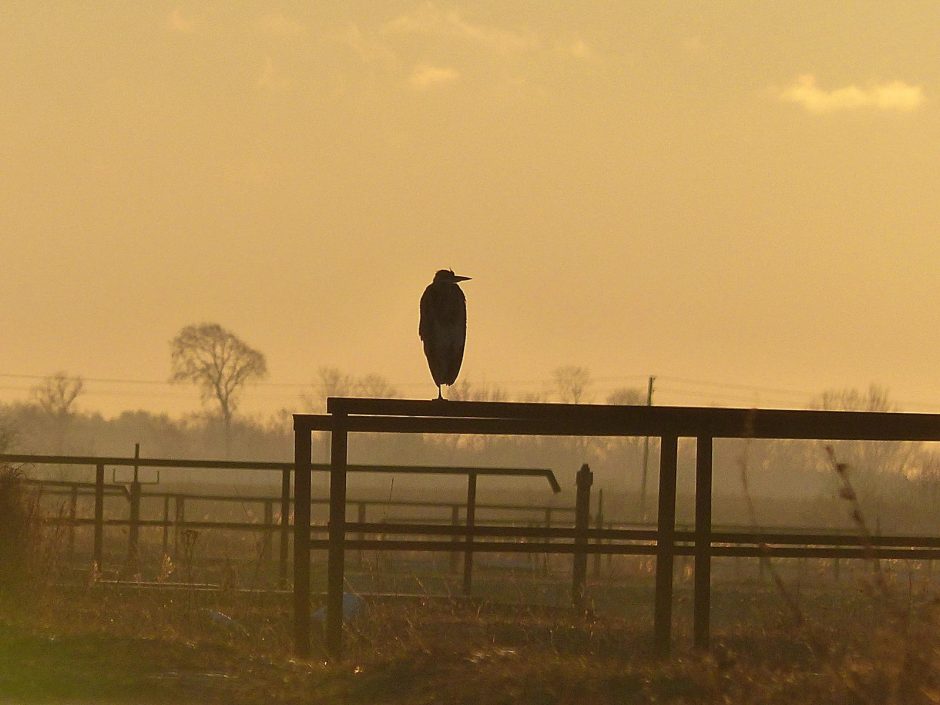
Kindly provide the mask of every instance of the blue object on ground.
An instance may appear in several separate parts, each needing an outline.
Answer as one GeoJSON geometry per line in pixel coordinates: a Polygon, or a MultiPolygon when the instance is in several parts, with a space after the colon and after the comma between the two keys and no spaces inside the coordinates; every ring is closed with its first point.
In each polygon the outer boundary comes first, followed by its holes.
{"type": "MultiPolygon", "coordinates": [[[[342,608],[343,620],[347,621],[356,617],[361,613],[364,603],[360,596],[350,593],[343,593],[342,608]]],[[[326,605],[313,612],[311,619],[316,622],[325,623],[326,619],[326,605]]]]}

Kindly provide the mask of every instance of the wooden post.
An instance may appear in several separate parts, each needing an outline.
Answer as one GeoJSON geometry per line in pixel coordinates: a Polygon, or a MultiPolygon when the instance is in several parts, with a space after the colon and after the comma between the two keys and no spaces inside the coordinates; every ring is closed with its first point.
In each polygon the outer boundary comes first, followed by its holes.
{"type": "MultiPolygon", "coordinates": [[[[286,588],[288,575],[288,562],[290,535],[291,489],[291,473],[290,469],[283,469],[281,483],[281,503],[279,559],[279,583],[282,589],[286,588]]],[[[308,503],[307,514],[309,523],[309,501],[308,503]]],[[[296,499],[295,501],[295,525],[296,521],[296,499]]],[[[308,440],[308,445],[313,441],[308,440]]],[[[307,462],[310,462],[309,456],[307,462]]]]}
{"type": "MultiPolygon", "coordinates": [[[[294,517],[294,575],[293,588],[294,610],[294,651],[297,656],[306,657],[310,652],[310,552],[309,548],[310,530],[311,443],[311,431],[295,420],[294,476],[295,480],[294,517]]],[[[283,539],[283,532],[289,509],[285,513],[282,502],[282,556],[287,543],[283,539]]],[[[286,566],[286,556],[282,564],[286,566]]]]}
{"type": "MultiPolygon", "coordinates": [[[[348,447],[348,437],[345,414],[333,414],[333,424],[331,439],[330,498],[328,535],[329,539],[326,629],[326,643],[327,653],[334,658],[338,658],[342,655],[344,570],[347,453],[348,447]]],[[[305,502],[309,507],[309,496],[305,502]]]]}
{"type": "Polygon", "coordinates": [[[654,640],[656,653],[661,656],[668,656],[671,648],[671,630],[674,552],[675,511],[678,437],[673,435],[661,437],[657,536],[656,555],[656,586],[654,616],[654,640]]]}
{"type": "Polygon", "coordinates": [[[709,436],[701,436],[697,438],[696,457],[695,524],[694,591],[694,644],[697,649],[708,649],[710,640],[710,577],[711,545],[712,483],[713,439],[709,436]]]}
{"type": "Polygon", "coordinates": [[[466,525],[463,582],[463,594],[470,595],[472,588],[473,558],[473,536],[475,524],[476,495],[477,483],[477,474],[471,472],[468,476],[468,486],[466,516],[466,525]]]}
{"type": "Polygon", "coordinates": [[[94,536],[93,559],[97,565],[97,570],[101,571],[102,567],[103,549],[103,511],[104,489],[104,466],[99,463],[96,467],[95,494],[95,513],[94,536]]]}
{"type": "Polygon", "coordinates": [[[575,607],[580,609],[584,607],[585,588],[587,567],[587,554],[583,550],[587,545],[587,532],[590,520],[590,498],[593,475],[588,465],[584,464],[577,474],[576,481],[577,493],[576,497],[575,530],[575,542],[576,550],[573,557],[572,602],[575,607]]]}

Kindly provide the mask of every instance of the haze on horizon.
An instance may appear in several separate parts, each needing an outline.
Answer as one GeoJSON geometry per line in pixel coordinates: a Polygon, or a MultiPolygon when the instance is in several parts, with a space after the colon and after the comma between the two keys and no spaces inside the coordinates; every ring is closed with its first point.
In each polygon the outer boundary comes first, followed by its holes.
{"type": "Polygon", "coordinates": [[[0,117],[0,331],[0,403],[24,398],[31,378],[63,370],[94,380],[139,380],[144,384],[90,382],[79,406],[111,413],[134,408],[180,413],[200,408],[195,389],[169,386],[169,341],[185,324],[217,321],[266,354],[270,377],[245,393],[244,411],[266,413],[292,406],[323,365],[387,378],[409,397],[435,396],[417,334],[418,298],[437,268],[468,275],[469,336],[461,378],[523,392],[541,389],[559,365],[581,365],[592,371],[598,402],[614,387],[643,387],[650,373],[663,378],[658,403],[795,406],[827,388],[884,385],[903,408],[940,411],[940,379],[934,370],[940,335],[936,305],[940,177],[938,173],[940,66],[934,59],[940,8],[936,3],[583,3],[441,2],[413,2],[58,4],[8,3],[0,18],[0,87],[5,107],[0,117]]]}

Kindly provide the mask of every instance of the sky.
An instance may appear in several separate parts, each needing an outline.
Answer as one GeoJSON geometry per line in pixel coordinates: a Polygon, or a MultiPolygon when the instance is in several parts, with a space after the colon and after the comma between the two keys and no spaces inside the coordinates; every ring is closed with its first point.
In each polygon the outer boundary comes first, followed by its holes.
{"type": "Polygon", "coordinates": [[[23,399],[40,377],[62,370],[88,379],[79,407],[109,414],[136,408],[182,414],[200,409],[195,389],[170,385],[170,340],[186,324],[216,321],[265,354],[270,375],[245,391],[243,410],[258,415],[297,407],[323,365],[388,378],[406,397],[436,396],[417,335],[418,299],[438,268],[468,275],[468,343],[461,378],[519,393],[543,390],[557,367],[576,364],[591,370],[595,402],[617,387],[642,387],[657,374],[656,403],[799,407],[824,389],[882,384],[904,409],[940,412],[940,328],[936,304],[940,211],[940,62],[935,61],[940,5],[933,2],[424,2],[7,2],[0,5],[0,332],[0,401],[23,399]]]}

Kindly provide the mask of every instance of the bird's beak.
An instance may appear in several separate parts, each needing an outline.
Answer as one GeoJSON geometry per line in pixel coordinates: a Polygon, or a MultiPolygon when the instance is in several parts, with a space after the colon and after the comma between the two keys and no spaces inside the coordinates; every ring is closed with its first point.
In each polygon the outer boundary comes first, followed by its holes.
{"type": "Polygon", "coordinates": [[[457,282],[469,280],[472,278],[470,277],[462,276],[458,275],[454,275],[454,281],[457,282]]]}

